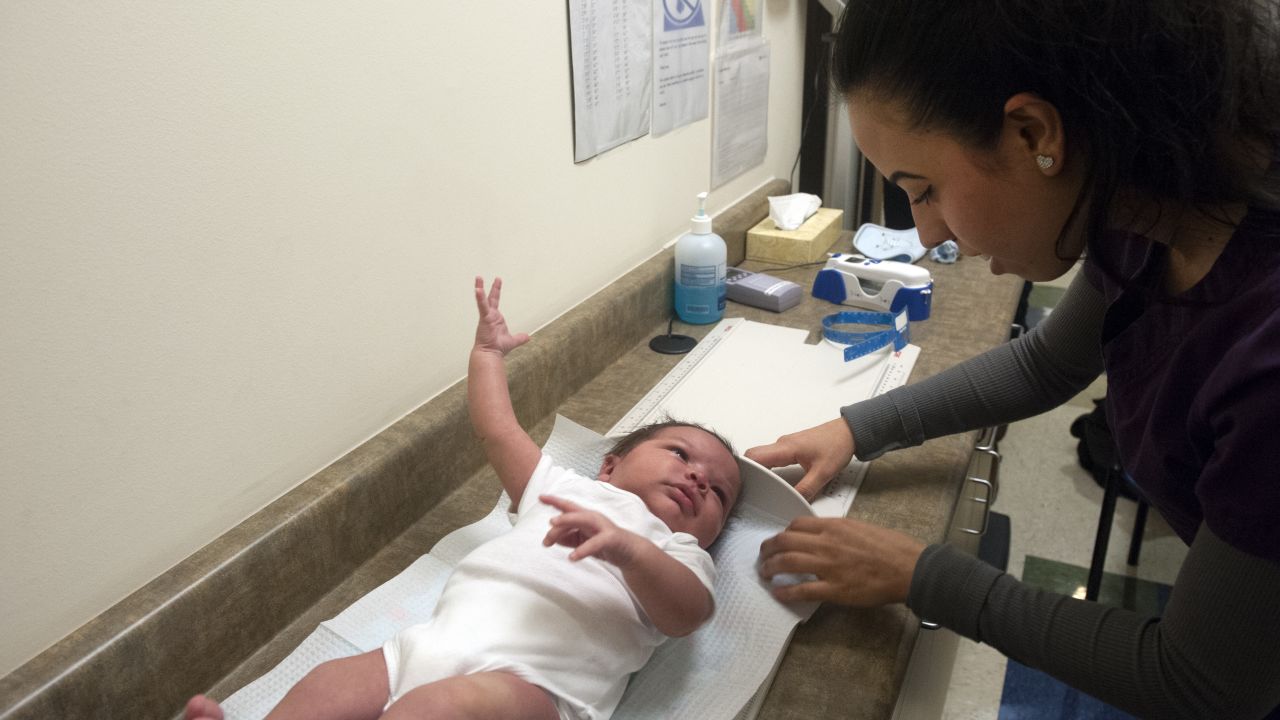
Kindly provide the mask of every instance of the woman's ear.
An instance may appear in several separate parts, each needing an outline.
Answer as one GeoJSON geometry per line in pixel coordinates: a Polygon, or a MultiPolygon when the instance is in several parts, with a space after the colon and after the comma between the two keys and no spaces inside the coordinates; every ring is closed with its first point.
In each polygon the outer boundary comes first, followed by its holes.
{"type": "Polygon", "coordinates": [[[1056,176],[1061,172],[1066,162],[1065,130],[1060,115],[1055,106],[1032,92],[1023,92],[1014,95],[1007,100],[1004,107],[1004,125],[1002,139],[1015,162],[1028,164],[1048,176],[1056,176]]]}
{"type": "Polygon", "coordinates": [[[616,468],[620,459],[619,455],[611,454],[607,454],[603,460],[597,476],[597,480],[605,482],[609,482],[613,472],[616,468]]]}

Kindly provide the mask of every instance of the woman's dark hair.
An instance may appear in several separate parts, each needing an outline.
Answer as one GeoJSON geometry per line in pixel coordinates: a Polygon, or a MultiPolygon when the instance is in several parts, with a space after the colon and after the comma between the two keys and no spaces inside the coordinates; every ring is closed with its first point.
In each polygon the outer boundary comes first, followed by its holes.
{"type": "Polygon", "coordinates": [[[1280,136],[1280,75],[1277,56],[1280,16],[1278,0],[850,0],[840,23],[830,70],[836,91],[897,102],[915,130],[942,131],[977,149],[993,149],[999,135],[1006,100],[1019,92],[1033,92],[1055,106],[1063,120],[1069,144],[1084,151],[1089,179],[1081,201],[1088,203],[1087,237],[1096,238],[1106,228],[1111,201],[1120,187],[1205,208],[1240,202],[1280,208],[1280,184],[1268,168],[1280,136]]]}
{"type": "Polygon", "coordinates": [[[699,424],[669,419],[640,427],[619,439],[607,453],[621,457],[625,455],[641,443],[653,437],[660,431],[666,428],[679,427],[689,427],[708,433],[720,442],[733,456],[737,455],[731,444],[724,438],[715,432],[699,424]]]}

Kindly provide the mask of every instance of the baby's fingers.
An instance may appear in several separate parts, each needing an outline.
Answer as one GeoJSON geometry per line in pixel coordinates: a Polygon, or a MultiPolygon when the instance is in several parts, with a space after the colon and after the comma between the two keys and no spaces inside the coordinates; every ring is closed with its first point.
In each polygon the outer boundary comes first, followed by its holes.
{"type": "Polygon", "coordinates": [[[484,281],[482,276],[475,276],[475,288],[474,292],[477,308],[479,313],[482,317],[487,313],[489,305],[485,295],[484,281]]]}
{"type": "Polygon", "coordinates": [[[577,545],[575,550],[569,556],[569,560],[576,561],[595,556],[606,549],[608,541],[606,535],[600,534],[592,537],[577,545]]]}
{"type": "Polygon", "coordinates": [[[495,278],[493,282],[489,293],[488,302],[491,307],[496,310],[499,306],[502,282],[501,278],[495,278]]]}
{"type": "Polygon", "coordinates": [[[553,526],[544,537],[543,541],[543,545],[548,547],[556,544],[563,545],[567,547],[576,547],[582,543],[585,538],[583,534],[578,528],[570,526],[553,526]]]}
{"type": "Polygon", "coordinates": [[[583,510],[581,506],[553,495],[540,495],[539,500],[544,503],[549,505],[565,513],[583,510]]]}

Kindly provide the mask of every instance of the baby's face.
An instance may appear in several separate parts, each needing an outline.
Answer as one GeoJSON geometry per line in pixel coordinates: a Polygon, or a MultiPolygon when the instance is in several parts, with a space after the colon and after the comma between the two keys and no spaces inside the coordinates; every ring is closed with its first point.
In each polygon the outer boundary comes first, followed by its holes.
{"type": "Polygon", "coordinates": [[[712,435],[696,428],[676,426],[661,429],[652,437],[639,444],[624,456],[608,455],[597,478],[639,496],[651,512],[664,521],[672,531],[689,533],[697,539],[701,547],[706,548],[717,538],[741,490],[741,480],[737,462],[726,447],[712,435]]]}

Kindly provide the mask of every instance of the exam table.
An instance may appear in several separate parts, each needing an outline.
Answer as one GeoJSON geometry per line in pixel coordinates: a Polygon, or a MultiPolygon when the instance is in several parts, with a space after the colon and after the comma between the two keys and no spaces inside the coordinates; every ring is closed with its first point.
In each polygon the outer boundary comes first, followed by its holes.
{"type": "MultiPolygon", "coordinates": [[[[188,696],[202,691],[220,699],[271,669],[320,623],[398,573],[449,532],[484,515],[495,503],[500,488],[466,422],[465,387],[459,383],[111,608],[0,681],[0,720],[57,717],[168,718],[177,713],[188,696]]],[[[673,264],[668,248],[538,332],[534,342],[511,357],[508,367],[514,407],[537,442],[547,438],[556,412],[604,433],[680,360],[649,351],[648,339],[666,330],[673,264]],[[580,347],[596,347],[595,353],[567,352],[580,347]]],[[[866,610],[824,606],[794,634],[758,717],[887,719],[893,717],[915,645],[938,644],[903,605],[866,610]]],[[[968,479],[979,432],[936,440],[874,460],[853,505],[851,516],[906,532],[928,542],[969,540],[988,508],[975,503],[968,479]]],[[[984,262],[968,257],[949,267],[926,262],[936,282],[931,319],[912,326],[912,342],[923,348],[910,380],[917,381],[1006,340],[1022,281],[990,274],[984,262]]],[[[765,197],[788,192],[785,181],[774,181],[715,218],[715,229],[728,243],[730,264],[742,262],[745,232],[768,213],[765,197]]],[[[779,314],[730,303],[726,315],[814,330],[834,306],[807,296],[800,306],[779,314]]],[[[818,267],[768,272],[809,287],[818,267]]],[[[712,327],[681,327],[677,331],[701,337],[712,327]]],[[[755,271],[767,267],[747,260],[742,266],[755,271]]],[[[842,399],[831,398],[832,418],[842,399]]]]}

